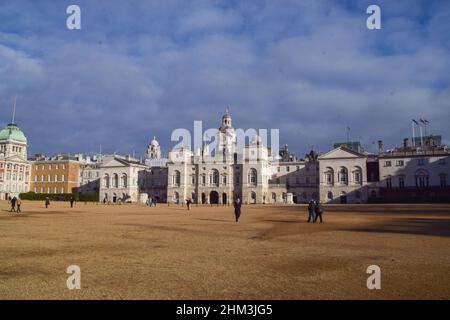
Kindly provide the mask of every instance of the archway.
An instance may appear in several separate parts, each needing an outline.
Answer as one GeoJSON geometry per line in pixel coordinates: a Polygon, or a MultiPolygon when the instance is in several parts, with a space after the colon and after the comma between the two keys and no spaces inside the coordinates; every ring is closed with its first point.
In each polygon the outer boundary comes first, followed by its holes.
{"type": "Polygon", "coordinates": [[[251,202],[249,203],[253,204],[256,204],[256,194],[255,192],[251,192],[250,196],[251,202]]]}
{"type": "Polygon", "coordinates": [[[222,195],[222,204],[225,204],[223,205],[227,204],[227,195],[228,194],[224,193],[222,195]]]}
{"type": "Polygon", "coordinates": [[[202,193],[201,200],[202,204],[206,204],[206,194],[204,193],[202,193]]]}
{"type": "Polygon", "coordinates": [[[340,203],[342,204],[346,204],[347,202],[347,194],[344,192],[342,192],[340,196],[340,203]]]}
{"type": "Polygon", "coordinates": [[[210,204],[218,204],[219,202],[219,194],[215,191],[211,191],[210,196],[210,204]]]}

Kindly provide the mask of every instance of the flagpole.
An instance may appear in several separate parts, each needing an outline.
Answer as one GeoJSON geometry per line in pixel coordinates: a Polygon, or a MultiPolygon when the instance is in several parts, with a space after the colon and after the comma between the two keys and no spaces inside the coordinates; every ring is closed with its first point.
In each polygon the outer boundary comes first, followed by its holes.
{"type": "Polygon", "coordinates": [[[415,138],[415,131],[414,120],[412,120],[412,140],[413,140],[412,142],[414,147],[416,147],[415,138]]]}
{"type": "Polygon", "coordinates": [[[419,123],[420,135],[421,148],[422,146],[423,148],[423,136],[422,131],[422,127],[419,123]]]}

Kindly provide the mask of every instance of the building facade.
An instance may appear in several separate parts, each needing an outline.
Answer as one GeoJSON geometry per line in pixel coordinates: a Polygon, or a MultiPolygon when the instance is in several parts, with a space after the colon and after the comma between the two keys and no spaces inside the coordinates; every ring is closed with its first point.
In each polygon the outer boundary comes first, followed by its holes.
{"type": "Polygon", "coordinates": [[[369,182],[367,178],[367,162],[369,155],[365,153],[358,152],[341,145],[336,148],[326,153],[319,156],[320,188],[320,201],[324,203],[364,203],[368,202],[368,198],[369,182]]]}
{"type": "Polygon", "coordinates": [[[18,196],[21,192],[28,192],[30,189],[31,164],[27,159],[27,139],[23,133],[16,124],[10,123],[5,128],[0,131],[0,199],[6,200],[10,197],[18,196]]]}
{"type": "Polygon", "coordinates": [[[416,147],[408,144],[408,140],[405,139],[402,147],[398,147],[388,151],[381,151],[378,158],[379,164],[380,180],[378,194],[373,194],[374,200],[380,202],[450,202],[450,151],[447,146],[443,146],[439,144],[431,142],[424,143],[423,147],[416,147]]]}
{"type": "Polygon", "coordinates": [[[218,131],[218,147],[213,153],[207,144],[194,154],[189,148],[183,147],[174,149],[169,153],[167,198],[169,202],[180,203],[190,199],[195,203],[206,204],[230,204],[238,197],[246,204],[285,203],[301,202],[314,196],[318,197],[318,161],[299,160],[290,154],[283,153],[274,156],[269,148],[263,145],[261,137],[254,135],[248,145],[243,146],[242,150],[238,150],[236,132],[233,128],[231,114],[227,111],[223,116],[221,125],[218,131]]]}
{"type": "Polygon", "coordinates": [[[43,194],[63,194],[76,193],[79,185],[80,168],[80,164],[77,157],[69,155],[62,154],[54,157],[48,157],[41,155],[37,155],[31,162],[31,184],[30,191],[43,194]]]}

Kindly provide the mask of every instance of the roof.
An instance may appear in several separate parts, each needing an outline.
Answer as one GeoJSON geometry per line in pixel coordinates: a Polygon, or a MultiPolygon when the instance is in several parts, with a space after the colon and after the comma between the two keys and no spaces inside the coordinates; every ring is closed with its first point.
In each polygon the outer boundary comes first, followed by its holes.
{"type": "Polygon", "coordinates": [[[24,134],[15,123],[9,123],[5,128],[0,131],[0,140],[14,140],[20,142],[27,143],[27,139],[24,134]]]}

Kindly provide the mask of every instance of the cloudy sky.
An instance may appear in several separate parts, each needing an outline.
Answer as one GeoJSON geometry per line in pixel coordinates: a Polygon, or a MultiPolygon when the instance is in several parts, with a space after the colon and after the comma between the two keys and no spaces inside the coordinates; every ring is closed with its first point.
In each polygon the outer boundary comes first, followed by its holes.
{"type": "Polygon", "coordinates": [[[333,142],[346,140],[346,126],[350,127],[351,138],[362,142],[370,151],[375,149],[374,142],[380,139],[389,147],[400,144],[403,138],[411,135],[411,119],[423,116],[430,120],[429,132],[442,135],[448,144],[450,137],[450,1],[410,0],[397,1],[255,0],[227,1],[156,1],[58,0],[50,1],[0,0],[0,126],[11,122],[12,96],[18,95],[16,121],[29,138],[30,154],[68,152],[95,153],[101,144],[104,153],[143,154],[151,138],[157,136],[165,152],[176,143],[170,141],[172,130],[178,128],[193,129],[193,120],[203,120],[205,128],[218,127],[225,108],[230,107],[236,128],[280,128],[280,144],[287,143],[293,152],[303,156],[313,145],[316,150],[328,151],[333,142]],[[382,30],[368,30],[366,9],[371,4],[378,4],[382,11],[382,30]],[[68,30],[66,9],[71,3],[81,6],[82,30],[68,30]]]}

